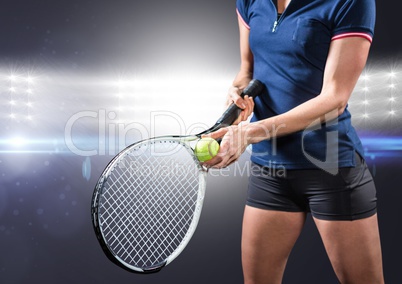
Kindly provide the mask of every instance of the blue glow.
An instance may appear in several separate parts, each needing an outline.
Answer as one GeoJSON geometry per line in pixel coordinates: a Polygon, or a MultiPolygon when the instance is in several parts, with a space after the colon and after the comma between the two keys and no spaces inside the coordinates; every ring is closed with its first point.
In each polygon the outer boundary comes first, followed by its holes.
{"type": "Polygon", "coordinates": [[[83,162],[82,169],[82,174],[85,180],[86,179],[88,181],[90,180],[91,174],[91,161],[89,157],[86,157],[85,161],[83,162]]]}
{"type": "MultiPolygon", "coordinates": [[[[72,152],[67,146],[64,139],[29,139],[13,138],[15,139],[4,140],[0,140],[0,153],[5,154],[34,154],[53,153],[63,155],[75,155],[80,156],[79,154],[72,152]]],[[[402,137],[380,136],[377,137],[360,135],[363,146],[365,150],[365,156],[374,159],[377,157],[390,157],[388,158],[402,157],[402,137]]],[[[95,155],[102,156],[114,156],[121,150],[118,146],[109,141],[103,141],[106,143],[99,143],[99,138],[87,138],[74,139],[74,146],[85,153],[89,153],[89,151],[96,151],[95,155]]],[[[94,156],[92,155],[80,155],[82,156],[94,156]]],[[[88,160],[86,164],[88,167],[88,160]]],[[[131,143],[136,141],[130,141],[131,143]]]]}
{"type": "Polygon", "coordinates": [[[365,149],[365,155],[373,159],[376,157],[388,157],[392,158],[397,157],[402,157],[402,137],[389,137],[383,136],[381,137],[361,137],[362,143],[365,149]]]}

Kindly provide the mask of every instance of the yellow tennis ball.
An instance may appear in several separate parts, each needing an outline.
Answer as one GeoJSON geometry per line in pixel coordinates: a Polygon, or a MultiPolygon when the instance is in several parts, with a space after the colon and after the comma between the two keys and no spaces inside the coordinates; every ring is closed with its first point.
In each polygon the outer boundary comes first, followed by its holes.
{"type": "Polygon", "coordinates": [[[216,156],[219,150],[219,144],[215,139],[211,138],[201,138],[197,143],[194,150],[196,156],[200,162],[204,162],[209,160],[216,156]]]}

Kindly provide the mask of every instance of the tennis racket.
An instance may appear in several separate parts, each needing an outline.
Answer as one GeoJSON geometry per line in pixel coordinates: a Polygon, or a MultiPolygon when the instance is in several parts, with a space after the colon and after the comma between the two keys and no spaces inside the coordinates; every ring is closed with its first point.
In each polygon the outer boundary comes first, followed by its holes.
{"type": "MultiPolygon", "coordinates": [[[[191,238],[197,226],[203,203],[206,184],[206,171],[197,159],[190,142],[198,140],[201,136],[232,124],[238,117],[241,111],[236,105],[232,103],[212,127],[196,135],[156,137],[135,143],[127,147],[111,160],[101,175],[94,190],[91,207],[92,222],[98,240],[106,256],[117,265],[131,272],[146,273],[157,272],[174,260],[183,250],[191,238]]],[[[259,80],[253,80],[242,93],[242,98],[246,95],[253,97],[257,96],[265,87],[259,80]]]]}

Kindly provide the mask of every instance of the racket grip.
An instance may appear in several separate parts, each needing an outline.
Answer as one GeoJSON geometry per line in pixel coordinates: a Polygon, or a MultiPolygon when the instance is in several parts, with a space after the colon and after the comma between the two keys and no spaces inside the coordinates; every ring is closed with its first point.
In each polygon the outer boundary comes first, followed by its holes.
{"type": "MultiPolygon", "coordinates": [[[[221,127],[225,127],[230,125],[234,123],[239,116],[241,112],[241,108],[239,108],[236,104],[232,103],[228,108],[218,120],[215,125],[219,125],[221,127]]],[[[260,81],[256,79],[253,79],[249,84],[242,92],[240,95],[242,98],[247,95],[254,98],[260,94],[263,90],[264,88],[264,84],[260,81]]]]}

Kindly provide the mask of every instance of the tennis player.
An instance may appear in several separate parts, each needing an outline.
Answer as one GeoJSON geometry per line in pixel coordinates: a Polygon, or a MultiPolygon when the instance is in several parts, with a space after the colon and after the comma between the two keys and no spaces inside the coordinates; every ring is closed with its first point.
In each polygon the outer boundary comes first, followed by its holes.
{"type": "Polygon", "coordinates": [[[222,168],[236,161],[248,145],[252,143],[252,168],[243,223],[242,244],[242,259],[245,283],[281,283],[288,257],[305,223],[306,214],[310,212],[318,229],[335,272],[341,283],[384,284],[381,251],[376,208],[376,191],[374,183],[365,161],[363,147],[352,125],[347,103],[366,62],[373,36],[375,20],[375,0],[277,0],[237,0],[237,8],[240,36],[241,67],[229,92],[228,99],[243,109],[240,121],[244,120],[254,111],[251,121],[222,129],[209,135],[214,138],[222,138],[221,149],[217,156],[204,165],[209,167],[222,168]],[[260,80],[266,85],[266,92],[253,100],[249,98],[241,99],[239,95],[253,77],[260,80]]]}

